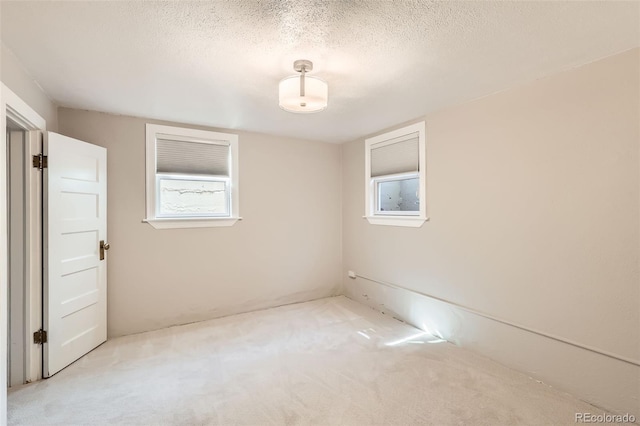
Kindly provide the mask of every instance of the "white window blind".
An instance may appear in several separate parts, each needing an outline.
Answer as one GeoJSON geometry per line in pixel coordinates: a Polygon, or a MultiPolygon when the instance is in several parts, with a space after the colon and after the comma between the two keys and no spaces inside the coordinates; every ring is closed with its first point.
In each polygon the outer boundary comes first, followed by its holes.
{"type": "Polygon", "coordinates": [[[156,144],[156,173],[177,173],[195,175],[207,175],[230,176],[229,159],[230,148],[228,143],[204,143],[165,138],[158,137],[156,144]]]}
{"type": "Polygon", "coordinates": [[[378,143],[371,146],[371,177],[381,176],[402,173],[419,172],[419,136],[417,132],[394,139],[378,143]]]}

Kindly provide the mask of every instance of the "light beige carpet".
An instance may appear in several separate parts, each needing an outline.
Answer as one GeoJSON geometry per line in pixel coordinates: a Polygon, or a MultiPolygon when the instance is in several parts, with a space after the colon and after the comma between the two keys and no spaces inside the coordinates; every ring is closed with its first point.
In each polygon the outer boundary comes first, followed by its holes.
{"type": "Polygon", "coordinates": [[[519,425],[574,424],[575,412],[603,413],[599,409],[477,355],[440,340],[343,297],[336,297],[234,316],[111,340],[50,379],[11,390],[9,394],[9,423],[29,425],[51,424],[72,425],[121,424],[154,425],[366,425],[383,424],[406,425],[519,425]]]}

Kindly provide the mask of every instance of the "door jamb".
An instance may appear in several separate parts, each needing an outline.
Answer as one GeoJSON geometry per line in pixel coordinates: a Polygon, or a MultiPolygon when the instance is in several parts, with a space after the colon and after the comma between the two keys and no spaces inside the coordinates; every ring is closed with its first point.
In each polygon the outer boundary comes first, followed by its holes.
{"type": "MultiPolygon", "coordinates": [[[[4,130],[0,132],[0,211],[7,212],[7,181],[6,134],[7,116],[27,130],[46,131],[46,120],[42,117],[2,82],[0,89],[0,128],[4,130]]],[[[7,273],[9,256],[7,242],[7,221],[3,219],[0,223],[0,275],[0,329],[0,385],[0,424],[6,422],[7,344],[8,309],[7,300],[8,278],[7,273]]],[[[32,342],[31,328],[36,325],[32,323],[39,320],[38,329],[42,321],[41,306],[33,307],[31,301],[33,296],[39,294],[40,301],[42,297],[41,278],[34,280],[33,275],[27,290],[28,303],[26,321],[27,341],[32,342]]],[[[42,351],[38,345],[30,345],[26,353],[28,362],[26,366],[26,379],[36,379],[42,375],[41,371],[34,372],[32,366],[36,365],[41,366],[42,351]],[[40,362],[35,361],[39,356],[40,362]]],[[[28,251],[31,263],[28,269],[31,276],[34,271],[34,259],[39,259],[42,266],[41,248],[36,246],[36,253],[33,246],[39,244],[30,244],[30,240],[25,242],[31,246],[28,251]]],[[[34,219],[33,214],[34,206],[30,202],[29,223],[27,236],[33,236],[35,232],[42,232],[42,230],[32,229],[34,219]]],[[[32,201],[36,195],[33,191],[39,190],[31,185],[27,199],[32,201]]],[[[42,267],[36,265],[36,273],[42,275],[42,267]]],[[[25,147],[28,154],[31,150],[31,142],[25,147]]],[[[40,205],[35,211],[41,211],[40,205]]]]}

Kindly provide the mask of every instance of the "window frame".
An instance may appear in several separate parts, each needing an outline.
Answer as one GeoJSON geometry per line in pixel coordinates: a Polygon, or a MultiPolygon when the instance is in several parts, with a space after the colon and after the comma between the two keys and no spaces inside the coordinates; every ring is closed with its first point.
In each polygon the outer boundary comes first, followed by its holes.
{"type": "Polygon", "coordinates": [[[365,213],[364,217],[370,224],[377,225],[412,227],[421,227],[428,218],[426,214],[426,154],[425,121],[410,125],[370,138],[365,139],[365,213]],[[392,140],[408,136],[414,133],[418,133],[418,172],[409,172],[371,177],[371,152],[374,146],[382,146],[390,144],[392,140]],[[385,212],[379,211],[379,201],[377,183],[386,181],[397,180],[401,176],[418,175],[420,208],[418,212],[411,212],[407,211],[401,212],[393,211],[385,212]]]}
{"type": "Polygon", "coordinates": [[[225,133],[171,126],[147,123],[146,128],[146,217],[143,221],[158,229],[232,226],[240,219],[239,210],[238,135],[225,133]],[[228,144],[230,153],[229,177],[180,174],[173,175],[183,180],[202,180],[227,181],[229,214],[223,216],[219,215],[167,216],[159,215],[158,197],[157,193],[160,180],[158,176],[171,176],[167,173],[157,173],[157,160],[156,145],[158,137],[165,138],[173,138],[187,142],[203,143],[228,144]]]}

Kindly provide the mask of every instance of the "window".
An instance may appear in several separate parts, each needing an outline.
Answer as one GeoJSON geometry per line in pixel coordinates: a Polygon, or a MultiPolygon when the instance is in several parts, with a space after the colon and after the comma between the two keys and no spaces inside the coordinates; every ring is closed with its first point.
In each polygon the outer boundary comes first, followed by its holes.
{"type": "Polygon", "coordinates": [[[157,228],[170,228],[231,226],[240,218],[238,213],[238,135],[151,124],[146,124],[146,131],[146,222],[157,228]]]}
{"type": "Polygon", "coordinates": [[[365,140],[366,217],[371,224],[418,227],[427,220],[425,201],[425,123],[421,122],[407,127],[365,140]]]}

